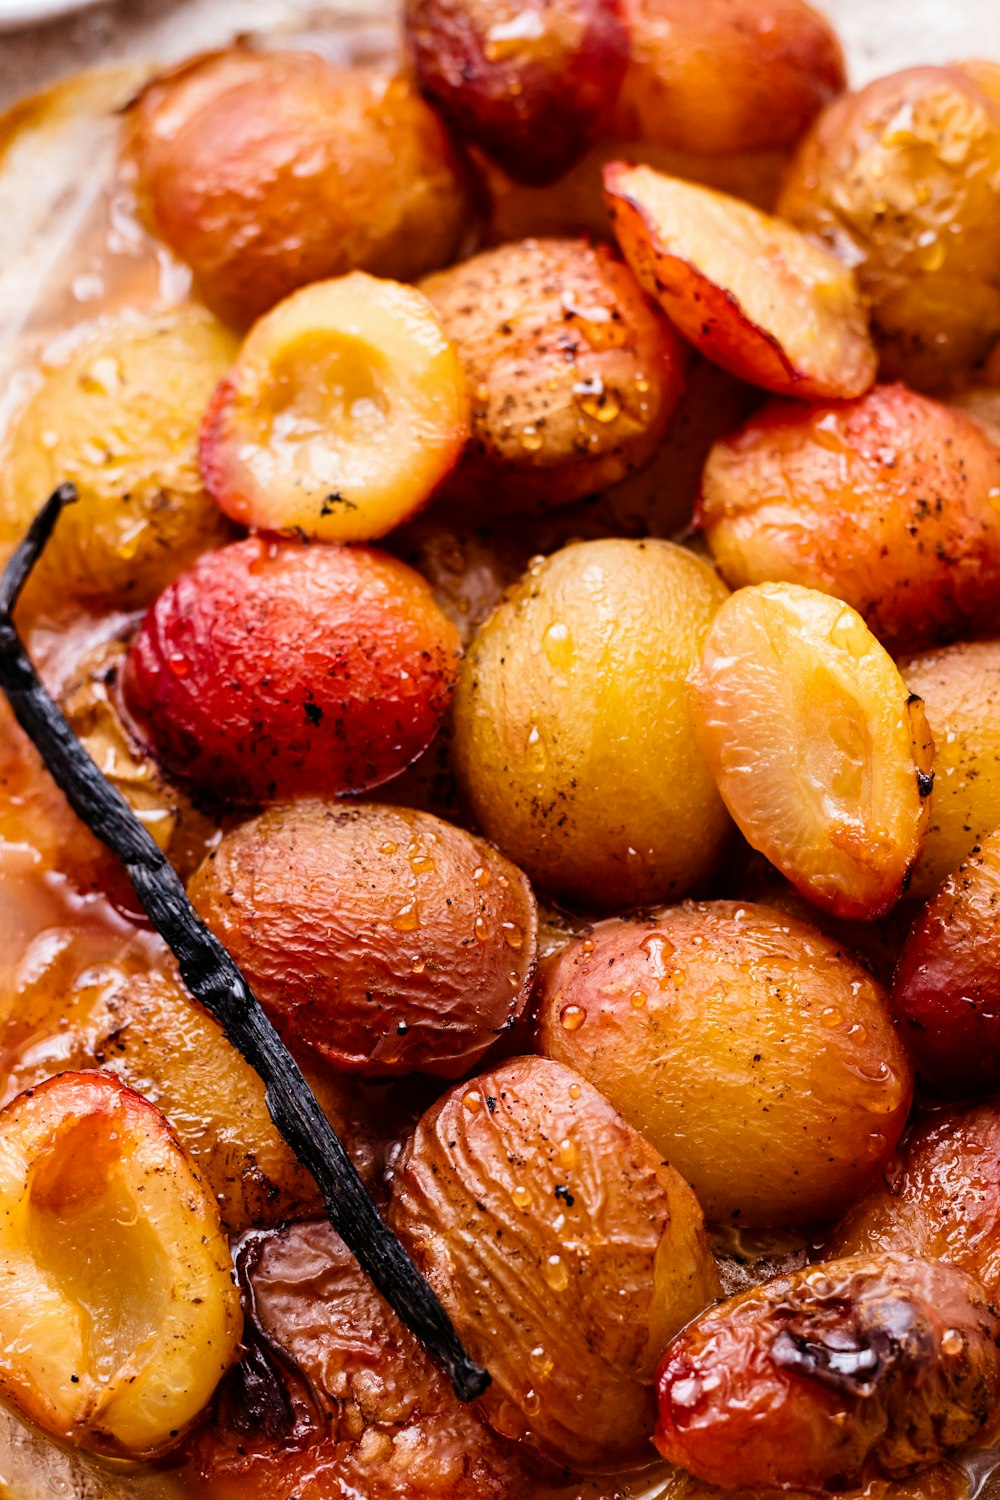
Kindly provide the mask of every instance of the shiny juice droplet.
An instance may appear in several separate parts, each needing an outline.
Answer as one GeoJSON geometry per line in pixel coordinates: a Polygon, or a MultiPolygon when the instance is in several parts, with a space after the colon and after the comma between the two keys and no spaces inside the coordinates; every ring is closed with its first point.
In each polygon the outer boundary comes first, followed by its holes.
{"type": "Polygon", "coordinates": [[[543,636],[543,649],[550,664],[559,672],[566,672],[572,667],[574,658],[574,645],[568,626],[562,622],[556,622],[549,626],[543,636]]]}
{"type": "Polygon", "coordinates": [[[397,932],[409,932],[416,931],[420,924],[416,901],[414,900],[401,907],[392,919],[391,925],[397,932]]]}
{"type": "Polygon", "coordinates": [[[474,871],[472,877],[473,883],[479,887],[484,888],[489,885],[491,878],[490,872],[484,866],[479,866],[474,871]]]}
{"type": "Polygon", "coordinates": [[[490,934],[488,925],[482,915],[478,915],[475,920],[474,927],[475,936],[478,942],[484,943],[489,940],[490,934]]]}
{"type": "Polygon", "coordinates": [[[518,1185],[512,1192],[511,1197],[514,1204],[518,1209],[525,1210],[530,1206],[533,1200],[531,1192],[522,1185],[518,1185]]]}
{"type": "Polygon", "coordinates": [[[572,1083],[569,1088],[569,1095],[572,1101],[578,1100],[581,1096],[582,1091],[580,1084],[572,1083]]]}
{"type": "Polygon", "coordinates": [[[647,996],[645,992],[640,990],[632,991],[630,999],[632,1007],[636,1009],[640,1009],[644,1007],[647,1000],[647,996]]]}
{"type": "Polygon", "coordinates": [[[463,1102],[465,1109],[474,1114],[478,1113],[482,1107],[482,1100],[481,1096],[473,1091],[469,1091],[464,1095],[463,1102]]]}
{"type": "Polygon", "coordinates": [[[586,1009],[577,1005],[568,1005],[561,1010],[559,1018],[561,1026],[569,1032],[575,1032],[582,1027],[586,1019],[586,1009]]]}
{"type": "Polygon", "coordinates": [[[545,1279],[552,1290],[556,1292],[562,1292],[567,1289],[569,1282],[569,1274],[565,1264],[559,1255],[548,1256],[544,1269],[545,1279]]]}
{"type": "Polygon", "coordinates": [[[523,930],[516,924],[510,921],[501,923],[501,930],[505,944],[514,951],[518,951],[523,947],[524,937],[523,930]]]}
{"type": "Polygon", "coordinates": [[[665,960],[675,952],[675,946],[662,934],[652,933],[639,944],[647,957],[652,975],[661,989],[666,988],[671,978],[671,971],[665,960]]]}
{"type": "Polygon", "coordinates": [[[380,851],[388,857],[394,855],[397,851],[397,844],[390,840],[386,840],[380,847],[380,851]]]}
{"type": "Polygon", "coordinates": [[[873,642],[873,638],[864,623],[855,611],[845,606],[838,615],[829,632],[829,637],[831,644],[850,653],[857,661],[867,655],[873,642]]]}

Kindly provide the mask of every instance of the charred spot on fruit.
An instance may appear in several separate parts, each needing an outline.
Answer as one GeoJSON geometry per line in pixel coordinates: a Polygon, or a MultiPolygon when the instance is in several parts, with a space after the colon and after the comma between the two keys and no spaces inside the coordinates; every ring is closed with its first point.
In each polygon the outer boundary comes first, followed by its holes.
{"type": "Polygon", "coordinates": [[[792,1370],[842,1394],[867,1396],[894,1375],[917,1374],[935,1358],[935,1338],[925,1315],[911,1302],[899,1294],[870,1303],[862,1299],[847,1304],[841,1299],[827,1310],[838,1313],[837,1323],[813,1321],[809,1314],[790,1308],[776,1310],[776,1318],[784,1313],[791,1318],[771,1342],[771,1356],[779,1367],[792,1370]]]}
{"type": "Polygon", "coordinates": [[[460,1401],[475,1400],[488,1387],[490,1378],[467,1354],[440,1300],[384,1222],[343,1145],[297,1065],[267,1017],[230,954],[198,917],[176,872],[122,796],[99,771],[44,686],[13,621],[16,604],[64,509],[78,499],[74,485],[65,483],[52,492],[10,558],[0,580],[0,686],[20,727],[37,749],[50,775],[82,822],[120,860],[148,917],[178,959],[181,976],[190,993],[221,1025],[227,1037],[265,1083],[270,1116],[296,1156],[316,1180],[330,1220],[373,1284],[446,1372],[460,1401]]]}

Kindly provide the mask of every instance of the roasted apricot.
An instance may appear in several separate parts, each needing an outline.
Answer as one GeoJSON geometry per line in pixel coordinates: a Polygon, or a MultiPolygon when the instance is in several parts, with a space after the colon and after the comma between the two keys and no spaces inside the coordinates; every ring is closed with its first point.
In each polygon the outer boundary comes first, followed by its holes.
{"type": "Polygon", "coordinates": [[[538,1040],[541,1050],[586,1076],[690,1183],[710,1220],[774,1226],[829,1221],[846,1207],[887,1159],[905,1126],[913,1079],[881,986],[837,944],[801,921],[761,906],[719,901],[671,907],[641,920],[608,920],[588,929],[543,966],[538,986],[538,1040]]]}
{"type": "Polygon", "coordinates": [[[458,248],[469,209],[463,172],[441,122],[408,81],[362,68],[339,68],[312,53],[236,49],[194,58],[150,82],[131,110],[126,151],[135,171],[140,199],[154,228],[193,271],[203,297],[220,315],[240,325],[251,322],[299,286],[359,269],[406,282],[450,261],[458,248]]]}
{"type": "Polygon", "coordinates": [[[533,565],[476,635],[463,664],[454,707],[454,755],[460,781],[480,826],[538,885],[593,907],[622,908],[685,894],[707,880],[721,856],[730,824],[695,738],[688,681],[709,625],[726,592],[709,567],[692,553],[665,541],[608,539],[572,545],[533,565]]]}
{"type": "Polygon", "coordinates": [[[494,1377],[479,1406],[494,1429],[557,1463],[585,1469],[642,1457],[653,1429],[653,1365],[666,1340],[716,1294],[717,1282],[697,1202],[685,1183],[591,1085],[558,1062],[526,1056],[455,1088],[428,1110],[395,1166],[389,1219],[441,1297],[466,1345],[494,1377]]]}
{"type": "Polygon", "coordinates": [[[610,247],[568,240],[526,240],[492,249],[424,280],[421,285],[456,345],[467,376],[472,402],[472,437],[464,460],[447,486],[446,494],[485,515],[563,505],[624,478],[652,458],[682,391],[686,350],[675,332],[646,297],[629,269],[610,247]]]}
{"type": "Polygon", "coordinates": [[[900,671],[909,688],[922,699],[935,746],[933,794],[925,847],[913,875],[912,894],[926,898],[965,861],[973,847],[1000,825],[1000,640],[956,644],[899,661],[900,671]]]}
{"type": "Polygon", "coordinates": [[[5,1399],[50,1434],[98,1452],[141,1458],[168,1448],[203,1409],[238,1350],[242,1319],[227,1246],[213,1201],[188,1162],[159,1110],[110,1076],[66,1072],[15,1098],[0,1114],[0,1255],[4,1269],[0,1314],[0,1389],[5,1399]]]}
{"type": "Polygon", "coordinates": [[[609,126],[622,140],[650,143],[709,156],[793,145],[823,106],[845,87],[844,59],[837,38],[823,16],[802,0],[708,0],[693,6],[688,0],[622,0],[629,41],[629,64],[609,126]]]}
{"type": "Polygon", "coordinates": [[[904,1138],[897,1156],[880,1179],[860,1198],[822,1246],[826,1256],[896,1253],[939,1259],[953,1263],[982,1282],[994,1301],[1000,1296],[1000,1176],[996,1170],[1000,1154],[1000,1109],[995,1102],[940,1106],[919,1117],[904,1138]]]}
{"type": "Polygon", "coordinates": [[[205,310],[190,308],[155,317],[131,317],[95,327],[65,355],[43,364],[37,384],[15,416],[5,437],[0,471],[0,541],[18,541],[46,497],[63,481],[74,482],[80,501],[65,511],[30,586],[30,600],[49,609],[73,600],[104,607],[143,607],[203,551],[226,540],[226,525],[203,488],[197,466],[197,433],[210,395],[232,359],[235,343],[205,310]]]}
{"type": "Polygon", "coordinates": [[[983,629],[1000,617],[1000,451],[967,416],[898,385],[878,386],[854,402],[810,406],[774,400],[757,412],[737,432],[715,444],[704,470],[699,517],[718,567],[732,587],[781,579],[823,590],[854,606],[887,649],[912,649],[983,629]]]}
{"type": "Polygon", "coordinates": [[[627,65],[629,42],[618,0],[501,0],[409,0],[403,9],[406,35],[418,82],[465,141],[474,142],[519,181],[545,184],[563,174],[583,153],[615,102],[627,65]]]}
{"type": "Polygon", "coordinates": [[[805,399],[848,398],[862,394],[875,379],[876,358],[868,333],[865,310],[850,270],[791,226],[739,200],[644,167],[613,161],[604,168],[604,187],[616,237],[635,275],[681,332],[702,353],[742,379],[776,393],[805,399]]]}
{"type": "Polygon", "coordinates": [[[1000,1080],[1000,949],[997,916],[1000,911],[1000,832],[994,832],[975,845],[961,866],[947,878],[915,922],[901,956],[891,998],[901,1032],[922,1073],[940,1089],[959,1094],[996,1088],[1000,1080]]]}
{"type": "Polygon", "coordinates": [[[337,1068],[380,1075],[422,1070],[455,1077],[469,1069],[524,1008],[535,959],[537,919],[532,889],[520,871],[483,840],[423,812],[373,804],[351,806],[301,800],[272,810],[225,835],[194,877],[188,890],[198,911],[240,964],[259,998],[292,1045],[315,1053],[337,1068]]]}
{"type": "Polygon", "coordinates": [[[922,67],[891,74],[831,103],[821,114],[793,160],[777,211],[838,254],[854,270],[870,308],[884,376],[929,389],[944,387],[967,373],[987,355],[1000,334],[1000,201],[996,189],[1000,166],[1000,99],[991,96],[972,74],[959,67],[922,67]]]}
{"type": "Polygon", "coordinates": [[[704,1480],[724,1486],[822,1488],[828,1481],[855,1477],[867,1461],[885,1475],[900,1477],[938,1461],[978,1435],[992,1414],[1000,1394],[1000,1319],[981,1283],[952,1265],[900,1255],[852,1258],[820,1264],[749,1291],[705,1313],[669,1345],[658,1370],[660,1417],[656,1441],[662,1454],[704,1480]]]}
{"type": "Polygon", "coordinates": [[[766,583],[742,589],[726,601],[708,630],[694,687],[694,715],[699,744],[716,777],[722,797],[747,841],[775,864],[807,899],[841,917],[876,917],[890,908],[901,895],[924,842],[932,781],[933,745],[919,698],[911,696],[894,664],[854,610],[828,595],[790,583],[766,583]]]}
{"type": "Polygon", "coordinates": [[[173,775],[226,801],[253,802],[302,793],[359,791],[381,783],[403,769],[431,741],[451,691],[458,653],[457,633],[434,603],[429,586],[402,562],[376,551],[249,539],[205,556],[158,598],[131,645],[122,675],[122,698],[140,738],[173,775]]]}
{"type": "Polygon", "coordinates": [[[201,434],[200,461],[206,488],[227,515],[244,525],[272,532],[302,535],[327,541],[362,541],[381,536],[422,506],[461,456],[469,430],[469,404],[462,367],[429,302],[414,288],[358,273],[306,287],[284,300],[252,328],[233,368],[213,397],[201,434]]]}
{"type": "Polygon", "coordinates": [[[251,1316],[245,1336],[249,1354],[224,1382],[212,1421],[196,1439],[183,1472],[185,1492],[215,1500],[270,1500],[293,1493],[300,1500],[331,1500],[363,1495],[366,1500],[529,1500],[528,1484],[513,1448],[507,1449],[472,1412],[457,1401],[445,1378],[369,1282],[328,1222],[303,1223],[258,1238],[243,1251],[242,1270],[251,1316]]]}

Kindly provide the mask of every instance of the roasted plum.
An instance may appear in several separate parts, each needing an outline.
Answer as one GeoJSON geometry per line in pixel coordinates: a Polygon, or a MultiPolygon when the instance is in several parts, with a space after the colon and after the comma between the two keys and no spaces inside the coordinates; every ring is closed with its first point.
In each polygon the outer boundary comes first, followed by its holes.
{"type": "Polygon", "coordinates": [[[424,505],[461,456],[469,431],[469,406],[464,375],[455,349],[443,332],[431,306],[416,289],[356,272],[336,280],[317,283],[292,294],[252,327],[233,368],[212,399],[202,431],[199,457],[206,487],[225,513],[244,525],[271,532],[337,541],[365,541],[381,536],[424,505]]]}
{"type": "Polygon", "coordinates": [[[619,94],[629,56],[629,38],[621,14],[620,0],[470,0],[408,0],[403,11],[406,35],[418,82],[465,141],[474,142],[520,182],[547,183],[563,174],[581,155],[600,128],[619,94]]]}
{"type": "Polygon", "coordinates": [[[901,897],[923,844],[928,822],[934,747],[919,697],[910,694],[896,666],[853,609],[826,594],[794,584],[771,583],[742,588],[725,602],[709,628],[693,688],[697,737],[726,804],[747,841],[776,865],[810,901],[837,916],[868,918],[881,916],[901,897]]]}
{"type": "Polygon", "coordinates": [[[705,1480],[728,1487],[786,1487],[813,1490],[858,1474],[866,1460],[888,1477],[902,1477],[939,1460],[977,1436],[992,1415],[1000,1393],[1000,1319],[981,1283],[955,1266],[900,1254],[825,1262],[754,1289],[704,1313],[669,1345],[658,1369],[660,1416],[656,1443],[664,1456],[705,1480]]]}
{"type": "Polygon", "coordinates": [[[579,240],[525,240],[486,251],[420,283],[457,348],[468,379],[472,408],[472,434],[466,456],[446,488],[446,495],[485,517],[564,504],[600,490],[628,476],[652,458],[683,390],[686,347],[644,294],[630,270],[610,247],[579,240]]]}
{"type": "Polygon", "coordinates": [[[726,592],[706,563],[668,541],[609,539],[571,545],[534,565],[482,627],[464,660],[455,702],[455,761],[463,788],[481,827],[541,887],[594,907],[623,908],[686,894],[708,880],[722,853],[730,824],[695,739],[688,681],[713,616],[726,592]]]}
{"type": "Polygon", "coordinates": [[[828,104],[799,149],[779,200],[778,212],[836,253],[855,271],[870,308],[884,376],[927,389],[941,388],[968,374],[990,351],[1000,334],[1000,199],[995,191],[1000,167],[1000,96],[991,96],[972,71],[957,67],[920,67],[889,75],[828,104]]]}
{"type": "Polygon", "coordinates": [[[823,590],[854,606],[888,650],[911,650],[987,629],[1000,619],[1000,450],[966,416],[898,385],[878,386],[854,402],[810,406],[775,400],[758,411],[739,430],[716,444],[704,469],[699,517],[715,561],[731,587],[781,580],[823,590]]]}
{"type": "Polygon", "coordinates": [[[514,1021],[524,1006],[535,962],[537,918],[531,887],[519,870],[483,840],[425,813],[374,804],[348,805],[303,800],[276,808],[226,834],[191,882],[190,895],[198,911],[236,959],[288,1042],[341,1069],[380,1075],[422,1070],[454,1077],[468,1070],[514,1021]]]}
{"type": "Polygon", "coordinates": [[[242,1322],[228,1246],[213,1201],[158,1109],[111,1077],[90,1073],[63,1073],[16,1097],[0,1114],[0,1256],[4,1269],[0,1314],[0,1393],[49,1434],[91,1450],[130,1458],[146,1457],[174,1446],[181,1432],[200,1414],[238,1350],[242,1322]]]}
{"type": "Polygon", "coordinates": [[[808,399],[849,398],[862,394],[875,379],[876,357],[868,333],[866,313],[850,270],[791,226],[739,200],[645,167],[612,161],[604,169],[605,192],[616,238],[638,279],[680,331],[702,353],[740,378],[778,394],[808,399]]]}
{"type": "Polygon", "coordinates": [[[463,171],[440,120],[408,81],[362,68],[338,68],[312,53],[236,49],[195,57],[146,86],[131,110],[126,151],[135,172],[140,200],[153,227],[191,268],[206,302],[225,319],[244,326],[301,285],[358,270],[409,281],[449,261],[458,248],[469,209],[463,171]]]}
{"type": "Polygon", "coordinates": [[[269,1500],[291,1494],[302,1500],[474,1500],[529,1500],[529,1486],[514,1451],[506,1449],[468,1408],[459,1404],[443,1376],[365,1277],[332,1228],[320,1222],[299,1224],[251,1241],[243,1251],[243,1275],[253,1316],[247,1331],[248,1354],[223,1385],[213,1421],[196,1440],[183,1476],[193,1495],[212,1500],[269,1500]]]}
{"type": "Polygon", "coordinates": [[[690,1183],[710,1220],[753,1226],[801,1225],[830,1219],[849,1205],[889,1157],[905,1125],[913,1079],[881,986],[837,944],[801,921],[761,906],[719,901],[671,907],[642,919],[604,921],[587,930],[543,966],[538,986],[538,1039],[541,1050],[586,1076],[690,1183]]]}
{"type": "Polygon", "coordinates": [[[716,1295],[717,1282],[697,1201],[684,1181],[590,1084],[556,1061],[525,1056],[455,1088],[426,1113],[395,1165],[389,1219],[430,1280],[467,1345],[494,1378],[479,1405],[493,1428],[553,1462],[586,1469],[644,1457],[653,1425],[652,1367],[667,1340],[716,1295]]]}
{"type": "Polygon", "coordinates": [[[459,650],[457,632],[436,606],[427,583],[403,563],[375,550],[271,541],[255,537],[203,557],[158,598],[133,641],[122,674],[122,699],[140,739],[177,778],[227,802],[273,801],[294,794],[366,790],[398,773],[430,743],[451,693],[459,650]]]}

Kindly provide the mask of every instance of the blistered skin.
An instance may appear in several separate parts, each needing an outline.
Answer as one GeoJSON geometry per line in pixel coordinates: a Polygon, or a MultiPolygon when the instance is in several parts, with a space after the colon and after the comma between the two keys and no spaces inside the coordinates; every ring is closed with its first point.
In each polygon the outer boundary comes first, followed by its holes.
{"type": "Polygon", "coordinates": [[[197,467],[197,436],[205,406],[236,351],[233,338],[203,309],[186,308],[156,317],[132,316],[96,327],[66,355],[43,364],[35,387],[16,413],[4,440],[0,477],[0,542],[18,541],[45,499],[60,482],[73,481],[80,499],[64,513],[29,588],[28,602],[33,609],[57,610],[71,600],[99,607],[141,608],[205,550],[226,540],[230,530],[204,489],[197,467]]]}
{"type": "Polygon", "coordinates": [[[994,1102],[947,1104],[926,1112],[907,1133],[897,1157],[880,1180],[854,1205],[823,1246],[827,1256],[898,1252],[949,1261],[979,1279],[995,1301],[1000,1294],[1000,1109],[994,1102]]]}
{"type": "Polygon", "coordinates": [[[1000,330],[1000,96],[990,96],[973,64],[968,72],[959,67],[921,67],[893,74],[832,102],[819,117],[794,160],[777,206],[780,214],[827,245],[854,269],[871,307],[883,374],[929,390],[942,387],[965,375],[988,354],[1000,330]]]}
{"type": "Polygon", "coordinates": [[[610,125],[616,135],[627,141],[652,142],[679,150],[711,155],[793,145],[825,104],[845,86],[844,60],[837,38],[821,14],[800,0],[712,0],[694,5],[687,0],[624,0],[624,17],[630,40],[629,66],[610,125]]]}
{"type": "Polygon", "coordinates": [[[697,1202],[685,1183],[590,1084],[559,1063],[531,1056],[514,1060],[453,1090],[427,1112],[395,1166],[389,1219],[441,1297],[466,1345],[494,1379],[479,1406],[497,1432],[520,1439],[535,1453],[575,1469],[602,1468],[647,1456],[654,1412],[652,1368],[667,1339],[716,1295],[718,1286],[697,1202]]]}
{"type": "Polygon", "coordinates": [[[615,237],[638,280],[682,333],[702,354],[743,380],[778,394],[804,399],[849,398],[862,394],[875,380],[876,357],[868,332],[866,312],[850,269],[785,222],[735,198],[649,168],[614,160],[603,168],[605,195],[615,237]]]}
{"type": "Polygon", "coordinates": [[[957,1095],[996,1088],[1000,1078],[1000,939],[997,920],[1000,909],[1000,834],[995,832],[976,844],[963,864],[944,883],[919,916],[903,950],[893,984],[892,1002],[903,1036],[922,1073],[937,1087],[957,1095]]]}
{"type": "Polygon", "coordinates": [[[303,1223],[257,1239],[248,1247],[245,1274],[254,1319],[246,1331],[251,1354],[222,1388],[213,1421],[196,1440],[184,1472],[185,1492],[212,1500],[269,1500],[294,1494],[298,1500],[345,1500],[362,1495],[368,1500],[527,1500],[530,1490],[515,1453],[498,1442],[470,1410],[459,1403],[441,1373],[371,1285],[328,1223],[303,1223]]]}
{"type": "Polygon", "coordinates": [[[429,586],[410,567],[373,550],[248,539],[205,556],[160,596],[133,641],[122,675],[122,698],[140,738],[167,768],[185,782],[230,802],[269,801],[296,794],[361,791],[388,779],[414,759],[432,739],[451,692],[459,652],[457,632],[435,604],[429,586]]]}
{"type": "Polygon", "coordinates": [[[423,1070],[454,1077],[468,1070],[516,1018],[525,1004],[535,961],[537,920],[534,898],[525,876],[488,843],[428,814],[395,807],[301,801],[269,811],[225,836],[190,882],[189,893],[197,909],[242,968],[260,1000],[293,1046],[307,1049],[338,1068],[380,1075],[423,1070]]]}
{"type": "Polygon", "coordinates": [[[875,918],[890,910],[904,891],[927,834],[934,746],[920,699],[909,691],[893,662],[853,609],[828,595],[791,583],[769,583],[745,587],[727,599],[709,628],[692,691],[697,738],[728,808],[750,846],[766,856],[811,902],[841,918],[875,918]]]}
{"type": "Polygon", "coordinates": [[[0,1340],[0,1394],[50,1435],[98,1453],[130,1458],[146,1458],[168,1450],[203,1409],[238,1352],[242,1320],[229,1251],[213,1201],[158,1109],[110,1076],[84,1072],[61,1074],[16,1097],[0,1114],[0,1340]]]}
{"type": "Polygon", "coordinates": [[[539,981],[538,1038],[540,1049],[585,1075],[690,1183],[710,1220],[747,1226],[804,1224],[831,1219],[851,1202],[888,1159],[905,1124],[912,1091],[912,1071],[894,1030],[883,988],[842,948],[807,924],[764,906],[720,901],[671,907],[642,920],[608,920],[594,926],[544,965],[539,981]]]}
{"type": "Polygon", "coordinates": [[[774,400],[754,414],[737,432],[715,444],[705,468],[698,515],[719,570],[732,587],[781,579],[825,591],[854,606],[888,650],[913,650],[958,636],[984,632],[1000,617],[1000,451],[970,418],[897,384],[878,386],[855,402],[811,406],[774,400]]]}
{"type": "Polygon", "coordinates": [[[138,192],[155,229],[192,269],[205,300],[226,319],[243,326],[300,286],[357,269],[409,281],[449,261],[457,250],[468,211],[467,193],[458,160],[441,122],[409,82],[366,69],[337,68],[314,54],[236,50],[200,56],[159,77],[142,92],[129,117],[127,152],[136,169],[138,192]]]}
{"type": "Polygon", "coordinates": [[[900,660],[900,670],[910,690],[921,697],[935,744],[935,782],[925,848],[914,872],[911,889],[914,896],[927,897],[967,859],[972,848],[1000,824],[1000,640],[962,643],[900,660]]]}
{"type": "Polygon", "coordinates": [[[662,1455],[705,1480],[722,1485],[820,1487],[834,1479],[851,1478],[868,1459],[887,1477],[900,1477],[940,1459],[973,1438],[990,1418],[1000,1394],[1000,1321],[981,1284],[954,1266],[901,1255],[831,1261],[771,1282],[707,1311],[670,1344],[658,1369],[660,1419],[656,1441],[662,1455]]]}
{"type": "Polygon", "coordinates": [[[610,247],[571,239],[526,240],[489,250],[420,283],[439,315],[446,333],[455,342],[466,373],[472,405],[472,435],[466,455],[445,491],[483,517],[561,505],[601,490],[641,468],[654,455],[683,389],[687,350],[675,332],[643,293],[631,271],[610,247]]]}
{"type": "Polygon", "coordinates": [[[710,773],[695,740],[688,679],[712,618],[726,595],[714,572],[690,552],[665,541],[607,539],[568,546],[531,568],[479,631],[464,661],[455,702],[455,762],[462,787],[484,832],[527,872],[534,884],[592,907],[618,909],[686,894],[708,880],[723,852],[730,825],[710,773]]]}
{"type": "Polygon", "coordinates": [[[438,105],[464,141],[476,143],[517,180],[534,184],[551,182],[575,163],[597,132],[617,96],[626,68],[630,43],[617,0],[500,0],[408,0],[403,13],[407,39],[419,85],[438,105]]]}

